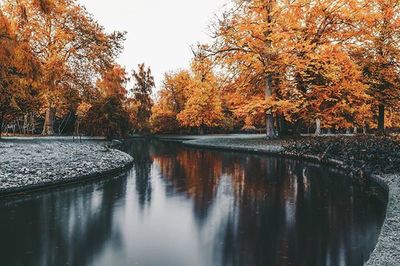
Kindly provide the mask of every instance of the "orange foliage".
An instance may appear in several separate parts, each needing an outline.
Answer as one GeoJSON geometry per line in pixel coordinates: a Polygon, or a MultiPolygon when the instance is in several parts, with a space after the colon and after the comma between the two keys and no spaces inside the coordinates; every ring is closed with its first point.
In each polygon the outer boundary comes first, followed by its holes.
{"type": "Polygon", "coordinates": [[[133,77],[134,85],[132,91],[134,97],[131,106],[135,112],[133,115],[134,117],[133,121],[134,129],[140,133],[148,133],[150,130],[150,123],[151,111],[153,104],[153,102],[151,98],[152,90],[155,85],[154,78],[151,73],[151,69],[145,67],[145,64],[140,64],[137,71],[133,71],[133,77]]]}
{"type": "Polygon", "coordinates": [[[35,82],[40,74],[40,66],[26,42],[19,42],[15,33],[15,28],[0,9],[0,136],[4,122],[10,119],[13,115],[22,113],[29,109],[37,109],[37,102],[35,98],[37,91],[35,82]]]}
{"type": "Polygon", "coordinates": [[[125,69],[118,65],[116,65],[111,68],[107,70],[103,73],[102,78],[98,80],[96,85],[100,92],[103,97],[108,97],[116,95],[122,98],[126,97],[127,93],[126,86],[128,79],[126,74],[125,69]]]}
{"type": "MultiPolygon", "coordinates": [[[[94,90],[94,77],[110,66],[121,49],[121,44],[125,34],[117,32],[106,34],[103,29],[84,8],[74,0],[7,0],[1,8],[15,27],[16,39],[20,42],[29,44],[29,48],[40,62],[42,72],[36,86],[40,89],[40,97],[42,104],[42,110],[47,112],[46,120],[53,120],[56,114],[64,115],[68,111],[76,109],[80,101],[94,90]]],[[[53,121],[46,121],[43,134],[54,134],[53,121]]]]}
{"type": "Polygon", "coordinates": [[[243,117],[258,117],[270,113],[285,117],[287,121],[310,123],[318,118],[323,120],[327,127],[346,127],[363,123],[358,111],[368,112],[366,86],[362,82],[361,70],[352,60],[347,52],[348,42],[360,33],[350,25],[359,17],[357,10],[361,8],[356,1],[340,1],[334,0],[318,1],[267,1],[253,0],[239,3],[234,12],[227,13],[216,29],[217,40],[210,51],[227,71],[233,73],[232,80],[237,89],[236,114],[243,117]],[[273,89],[269,93],[265,81],[271,79],[269,86],[273,89]]]}
{"type": "Polygon", "coordinates": [[[102,135],[110,138],[115,137],[125,137],[128,135],[130,128],[130,117],[129,108],[125,104],[127,101],[127,95],[126,84],[128,80],[125,70],[120,65],[113,65],[110,69],[106,69],[96,83],[100,96],[91,104],[85,102],[80,104],[77,110],[78,120],[78,126],[83,121],[83,128],[87,134],[94,135],[102,135]]]}
{"type": "Polygon", "coordinates": [[[174,132],[178,127],[191,128],[196,128],[202,131],[206,128],[211,128],[219,126],[223,118],[222,105],[219,93],[219,85],[216,77],[213,71],[211,61],[203,56],[198,56],[192,61],[191,74],[187,71],[181,71],[175,74],[168,74],[165,76],[164,87],[160,92],[158,101],[153,110],[153,114],[151,120],[154,132],[174,132]]]}
{"type": "MultiPolygon", "coordinates": [[[[400,89],[400,2],[396,0],[267,0],[235,0],[214,26],[214,42],[210,45],[200,45],[189,69],[167,74],[155,104],[151,97],[154,81],[151,71],[142,64],[133,74],[134,88],[127,94],[126,85],[129,79],[124,69],[114,63],[121,50],[124,33],[116,32],[107,34],[91,15],[75,0],[6,0],[0,9],[0,123],[33,113],[45,118],[43,134],[53,134],[54,119],[76,116],[78,122],[91,123],[91,116],[100,128],[108,124],[122,135],[129,131],[166,133],[193,130],[266,127],[268,137],[275,137],[277,131],[283,133],[285,125],[290,124],[293,130],[302,127],[309,127],[319,120],[326,128],[345,128],[369,125],[383,130],[385,126],[400,127],[399,111],[400,89]],[[122,129],[120,123],[125,123],[135,127],[122,129]]],[[[108,130],[95,128],[92,132],[112,135],[108,130]]]]}
{"type": "Polygon", "coordinates": [[[384,130],[386,117],[389,126],[400,126],[391,120],[392,115],[387,116],[386,109],[390,112],[398,109],[400,97],[400,70],[399,66],[400,58],[400,2],[397,0],[372,0],[365,3],[364,14],[364,19],[358,21],[358,27],[363,29],[363,34],[358,35],[357,44],[353,48],[352,53],[355,60],[361,67],[363,71],[363,81],[368,87],[368,93],[373,100],[372,103],[378,116],[378,126],[380,130],[384,130]]]}

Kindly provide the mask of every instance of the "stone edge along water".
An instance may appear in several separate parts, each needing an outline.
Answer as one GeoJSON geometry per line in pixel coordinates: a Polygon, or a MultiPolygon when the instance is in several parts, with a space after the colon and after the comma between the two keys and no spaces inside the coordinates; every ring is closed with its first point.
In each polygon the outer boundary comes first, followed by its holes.
{"type": "Polygon", "coordinates": [[[57,142],[38,142],[32,143],[7,141],[5,142],[0,142],[0,197],[29,192],[33,190],[40,190],[48,187],[79,182],[86,180],[91,179],[119,174],[129,169],[133,163],[133,158],[129,155],[121,151],[109,148],[103,145],[93,143],[89,144],[57,142]]]}
{"type": "MultiPolygon", "coordinates": [[[[389,196],[386,216],[377,245],[365,265],[370,266],[395,266],[400,265],[400,177],[400,173],[393,175],[372,175],[367,177],[380,185],[383,189],[387,191],[389,196]]],[[[182,138],[180,142],[187,146],[212,149],[216,149],[264,154],[284,156],[304,159],[315,162],[328,164],[337,168],[342,168],[345,164],[344,162],[332,159],[325,159],[323,162],[319,157],[305,154],[294,154],[286,153],[283,145],[273,144],[275,145],[246,145],[246,139],[251,139],[251,137],[244,138],[241,145],[231,143],[223,140],[235,138],[235,136],[229,137],[210,137],[204,138],[188,137],[182,138]]],[[[171,139],[174,141],[180,141],[176,136],[171,139]]],[[[168,141],[168,138],[161,139],[168,141]]],[[[238,140],[241,135],[237,135],[238,140]]],[[[259,134],[256,138],[260,138],[259,134]]]]}

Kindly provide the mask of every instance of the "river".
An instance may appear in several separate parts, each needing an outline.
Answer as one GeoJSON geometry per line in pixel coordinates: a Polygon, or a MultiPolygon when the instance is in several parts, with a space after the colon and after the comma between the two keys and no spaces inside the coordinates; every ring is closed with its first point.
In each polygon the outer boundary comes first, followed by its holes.
{"type": "Polygon", "coordinates": [[[179,144],[137,140],[123,148],[135,158],[134,168],[121,176],[39,192],[29,195],[0,200],[0,264],[7,266],[23,266],[84,265],[103,266],[158,265],[162,266],[277,265],[361,265],[368,259],[376,244],[385,216],[387,194],[372,182],[352,178],[326,167],[296,160],[266,156],[188,148],[179,144]]]}

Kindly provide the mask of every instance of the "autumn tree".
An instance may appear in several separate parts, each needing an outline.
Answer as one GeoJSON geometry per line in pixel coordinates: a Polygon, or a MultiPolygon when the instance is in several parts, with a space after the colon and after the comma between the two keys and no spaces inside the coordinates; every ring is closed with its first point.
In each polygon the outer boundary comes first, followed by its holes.
{"type": "Polygon", "coordinates": [[[192,78],[190,72],[186,70],[182,70],[175,73],[170,73],[166,74],[156,102],[152,109],[151,124],[153,132],[160,133],[171,133],[177,131],[180,127],[177,117],[177,115],[183,111],[192,89],[192,78]]]}
{"type": "Polygon", "coordinates": [[[193,74],[193,79],[190,85],[188,98],[184,108],[178,115],[177,118],[182,126],[195,128],[199,129],[199,133],[204,133],[204,128],[209,128],[216,127],[221,124],[223,117],[221,101],[219,93],[219,87],[217,79],[214,73],[211,60],[206,57],[201,50],[195,57],[191,67],[193,74]]]}
{"type": "Polygon", "coordinates": [[[161,98],[166,99],[166,105],[175,113],[179,113],[183,111],[186,103],[191,94],[192,85],[191,87],[192,77],[189,71],[185,70],[178,71],[180,72],[165,75],[165,79],[163,83],[163,89],[161,93],[161,98]]]}
{"type": "Polygon", "coordinates": [[[145,64],[138,65],[138,69],[133,71],[132,78],[134,84],[131,92],[135,101],[137,105],[137,112],[135,115],[136,119],[135,120],[134,126],[137,131],[141,133],[148,133],[150,129],[150,124],[151,110],[153,103],[151,98],[152,90],[155,85],[154,78],[151,73],[151,69],[145,67],[145,64]]]}
{"type": "MultiPolygon", "coordinates": [[[[79,136],[82,134],[81,130],[81,126],[82,122],[86,120],[88,114],[92,107],[92,105],[86,102],[82,102],[77,108],[76,113],[76,119],[74,131],[74,136],[79,136]]],[[[83,126],[85,127],[89,126],[84,124],[83,126]]]]}
{"type": "Polygon", "coordinates": [[[102,73],[102,77],[96,83],[96,87],[99,91],[102,97],[106,98],[115,96],[121,99],[121,100],[125,99],[127,95],[127,91],[126,86],[128,81],[127,74],[124,68],[118,65],[115,65],[110,68],[106,70],[102,73]]]}
{"type": "MultiPolygon", "coordinates": [[[[279,36],[275,34],[277,27],[276,21],[277,13],[277,4],[275,0],[262,1],[258,0],[250,1],[237,1],[232,9],[225,13],[216,26],[215,35],[216,41],[210,52],[217,57],[231,75],[241,93],[237,93],[245,98],[254,98],[268,100],[276,93],[276,73],[279,73],[279,58],[276,51],[276,44],[279,43],[279,36]]],[[[266,107],[264,110],[266,125],[266,133],[268,138],[273,138],[277,136],[274,119],[274,115],[271,107],[266,107]]]]}
{"type": "Polygon", "coordinates": [[[190,71],[186,70],[182,70],[175,73],[166,74],[163,86],[159,93],[157,101],[154,106],[151,121],[153,131],[157,133],[170,133],[175,132],[180,129],[197,129],[200,133],[204,133],[205,129],[215,128],[223,126],[224,116],[220,94],[221,92],[221,86],[217,76],[214,71],[212,61],[206,57],[204,52],[200,48],[192,62],[190,71]]]}
{"type": "Polygon", "coordinates": [[[359,43],[354,52],[355,59],[361,66],[363,70],[364,80],[368,87],[368,93],[373,99],[373,104],[376,111],[379,131],[384,133],[385,127],[385,118],[388,111],[396,112],[400,98],[400,70],[399,66],[400,58],[400,1],[396,0],[375,0],[365,2],[364,13],[364,17],[359,20],[358,26],[363,29],[363,34],[359,35],[357,39],[359,43]]]}
{"type": "Polygon", "coordinates": [[[208,53],[217,59],[229,74],[236,89],[236,113],[241,116],[253,114],[245,120],[250,122],[260,114],[266,114],[267,137],[271,138],[276,137],[278,129],[282,132],[288,122],[309,124],[314,120],[323,120],[326,126],[348,127],[351,123],[356,123],[357,113],[366,98],[365,87],[361,82],[360,71],[349,56],[347,46],[359,32],[353,26],[359,17],[358,11],[359,1],[330,0],[318,1],[311,0],[287,1],[272,1],[251,0],[249,1],[237,1],[233,9],[225,13],[216,26],[214,44],[208,53]]]}
{"type": "Polygon", "coordinates": [[[125,107],[127,92],[126,87],[128,79],[125,70],[121,67],[115,64],[114,66],[104,71],[101,77],[96,84],[100,95],[96,101],[90,105],[86,104],[82,104],[79,109],[81,116],[85,117],[78,122],[82,122],[82,126],[89,135],[101,135],[109,138],[118,137],[126,137],[130,129],[129,114],[125,107]]]}
{"type": "Polygon", "coordinates": [[[111,64],[122,48],[121,44],[124,37],[124,33],[116,32],[107,35],[103,29],[86,10],[74,0],[6,0],[4,6],[4,11],[9,19],[16,25],[16,31],[17,39],[22,42],[28,42],[35,55],[41,63],[42,75],[39,83],[42,106],[45,111],[45,121],[43,129],[43,135],[54,134],[54,121],[57,114],[62,109],[71,107],[72,99],[77,99],[72,107],[77,108],[79,101],[79,96],[89,90],[93,90],[95,77],[111,64]]]}
{"type": "Polygon", "coordinates": [[[328,128],[334,127],[339,128],[362,125],[360,113],[368,115],[369,107],[367,103],[366,87],[362,81],[361,70],[349,55],[354,46],[355,38],[362,32],[356,27],[356,23],[362,16],[362,5],[357,1],[335,1],[331,0],[321,1],[312,1],[308,0],[293,3],[282,11],[283,18],[281,24],[286,33],[286,45],[291,49],[284,54],[288,65],[287,72],[289,77],[294,79],[291,82],[293,91],[297,95],[296,100],[300,107],[295,118],[308,124],[313,120],[322,121],[324,126],[328,128]]]}
{"type": "Polygon", "coordinates": [[[34,98],[37,92],[34,83],[38,76],[39,75],[40,67],[29,46],[26,42],[21,42],[17,40],[13,26],[0,10],[0,138],[3,127],[3,122],[8,118],[14,114],[20,113],[25,108],[34,107],[34,98]]]}

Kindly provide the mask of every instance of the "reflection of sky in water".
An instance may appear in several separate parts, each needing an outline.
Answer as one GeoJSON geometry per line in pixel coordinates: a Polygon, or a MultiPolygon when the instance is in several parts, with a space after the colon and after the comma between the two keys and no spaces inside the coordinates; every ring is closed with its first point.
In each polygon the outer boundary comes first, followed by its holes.
{"type": "Polygon", "coordinates": [[[59,189],[53,192],[40,193],[18,200],[12,199],[0,203],[0,248],[4,265],[104,265],[192,265],[358,265],[367,259],[376,242],[379,229],[384,219],[385,196],[369,184],[353,181],[339,174],[322,170],[312,165],[289,160],[251,155],[194,150],[159,144],[150,146],[144,142],[136,142],[128,150],[135,158],[135,168],[123,177],[59,189]]]}

